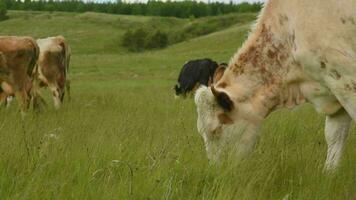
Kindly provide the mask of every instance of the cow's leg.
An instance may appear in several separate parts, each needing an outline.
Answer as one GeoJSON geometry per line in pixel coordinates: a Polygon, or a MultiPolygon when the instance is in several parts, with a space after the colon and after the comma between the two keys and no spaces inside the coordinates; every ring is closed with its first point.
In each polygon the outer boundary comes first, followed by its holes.
{"type": "Polygon", "coordinates": [[[327,157],[324,170],[329,171],[335,169],[338,165],[341,159],[342,153],[344,149],[344,145],[346,141],[348,134],[351,121],[351,118],[347,112],[343,109],[337,113],[333,115],[329,116],[326,117],[325,131],[325,135],[328,147],[327,157]]]}
{"type": "Polygon", "coordinates": [[[7,102],[8,94],[4,92],[1,92],[0,95],[0,104],[6,106],[7,106],[7,102]]]}
{"type": "Polygon", "coordinates": [[[54,101],[54,105],[56,109],[59,109],[61,104],[61,98],[60,89],[57,87],[53,85],[50,85],[49,87],[52,93],[52,96],[54,101]]]}
{"type": "Polygon", "coordinates": [[[41,95],[39,88],[40,87],[36,85],[33,89],[31,93],[31,97],[33,108],[34,110],[39,111],[42,109],[42,106],[46,106],[46,102],[45,101],[41,95]]]}
{"type": "Polygon", "coordinates": [[[66,85],[65,88],[66,86],[66,91],[68,99],[69,100],[71,100],[70,89],[70,80],[67,79],[66,81],[66,85]]]}
{"type": "Polygon", "coordinates": [[[12,99],[8,98],[14,94],[15,92],[13,88],[10,84],[6,82],[2,82],[1,84],[1,88],[3,91],[1,94],[1,102],[7,107],[9,107],[10,104],[12,99]]]}
{"type": "Polygon", "coordinates": [[[5,103],[7,108],[9,108],[13,100],[14,96],[12,95],[8,95],[6,98],[5,103]]]}
{"type": "Polygon", "coordinates": [[[15,95],[18,101],[20,106],[21,106],[21,113],[24,118],[26,111],[27,111],[29,106],[29,102],[27,93],[25,89],[21,89],[23,90],[19,90],[15,92],[15,95]]]}

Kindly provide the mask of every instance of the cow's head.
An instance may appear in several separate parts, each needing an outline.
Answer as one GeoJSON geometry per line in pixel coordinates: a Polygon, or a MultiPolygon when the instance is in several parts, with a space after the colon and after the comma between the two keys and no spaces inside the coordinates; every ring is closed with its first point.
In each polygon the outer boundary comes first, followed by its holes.
{"type": "MultiPolygon", "coordinates": [[[[198,117],[197,124],[199,133],[204,137],[209,158],[216,153],[214,152],[209,152],[209,144],[211,147],[212,138],[221,138],[224,140],[232,140],[227,138],[232,138],[234,134],[238,134],[241,139],[241,149],[237,150],[238,157],[243,157],[245,152],[249,151],[252,145],[249,145],[254,143],[256,132],[259,128],[263,118],[257,105],[250,98],[246,98],[249,89],[242,85],[234,83],[229,83],[219,84],[223,71],[219,74],[215,74],[214,79],[214,84],[210,87],[202,87],[196,92],[195,101],[197,107],[198,117]]],[[[220,147],[225,149],[225,144],[220,147]]],[[[240,141],[235,141],[237,145],[240,141]]]]}
{"type": "Polygon", "coordinates": [[[187,97],[193,97],[196,91],[202,84],[198,83],[193,84],[195,85],[191,84],[190,83],[191,87],[188,87],[185,85],[176,84],[173,89],[174,89],[175,93],[175,97],[178,98],[180,97],[184,99],[187,97]]]}

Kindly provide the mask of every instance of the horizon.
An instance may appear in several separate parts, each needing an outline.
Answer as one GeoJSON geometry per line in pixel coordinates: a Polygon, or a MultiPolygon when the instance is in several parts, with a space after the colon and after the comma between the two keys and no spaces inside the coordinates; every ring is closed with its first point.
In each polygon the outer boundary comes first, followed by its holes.
{"type": "MultiPolygon", "coordinates": [[[[231,1],[235,4],[243,3],[244,2],[253,3],[262,2],[262,3],[266,1],[264,0],[192,0],[195,1],[207,3],[219,2],[224,3],[230,3],[231,1]]],[[[135,3],[140,2],[145,3],[149,0],[122,0],[122,2],[129,3],[135,3]]],[[[117,2],[117,0],[94,0],[94,2],[102,3],[111,2],[117,2]]],[[[93,2],[93,0],[84,0],[82,1],[89,2],[93,2]]],[[[184,0],[172,0],[175,1],[179,1],[177,2],[186,1],[184,0]]],[[[164,2],[168,0],[166,0],[158,0],[164,2]]]]}

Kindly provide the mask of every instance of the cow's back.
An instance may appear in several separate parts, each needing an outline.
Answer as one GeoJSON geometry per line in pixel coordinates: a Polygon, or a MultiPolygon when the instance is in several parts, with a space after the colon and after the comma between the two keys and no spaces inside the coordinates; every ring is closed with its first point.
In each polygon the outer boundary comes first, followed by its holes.
{"type": "Polygon", "coordinates": [[[193,60],[186,63],[183,67],[181,71],[179,76],[178,81],[182,87],[183,91],[189,91],[193,89],[196,85],[197,84],[202,84],[208,86],[209,81],[212,77],[215,71],[218,66],[218,64],[210,59],[199,59],[197,60],[193,60]]]}
{"type": "MultiPolygon", "coordinates": [[[[295,0],[291,1],[286,1],[284,11],[290,15],[288,24],[289,28],[288,33],[295,33],[297,51],[305,55],[316,56],[322,57],[337,62],[341,59],[356,59],[356,1],[350,0],[318,0],[314,1],[304,0],[295,0]]],[[[311,63],[305,63],[309,65],[311,63]]]]}
{"type": "Polygon", "coordinates": [[[10,77],[12,80],[9,81],[19,84],[23,84],[23,82],[27,82],[29,80],[29,76],[31,76],[37,61],[39,53],[39,49],[34,39],[30,37],[22,37],[6,36],[2,36],[0,39],[0,51],[3,55],[6,62],[6,66],[9,71],[12,75],[10,77]]]}
{"type": "Polygon", "coordinates": [[[40,70],[41,75],[44,76],[43,79],[46,79],[46,82],[55,82],[61,79],[65,79],[69,63],[68,58],[69,60],[69,48],[67,43],[61,35],[56,37],[52,37],[43,39],[38,39],[37,42],[40,48],[40,54],[39,58],[38,63],[40,70]]]}

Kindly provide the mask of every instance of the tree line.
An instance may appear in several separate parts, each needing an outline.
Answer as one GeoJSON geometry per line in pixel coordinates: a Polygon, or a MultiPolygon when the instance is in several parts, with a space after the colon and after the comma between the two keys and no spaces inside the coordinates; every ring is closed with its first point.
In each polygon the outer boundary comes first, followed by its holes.
{"type": "Polygon", "coordinates": [[[89,2],[84,2],[80,0],[24,0],[26,1],[18,0],[0,0],[0,2],[4,2],[6,9],[17,10],[48,11],[82,12],[97,12],[115,14],[133,15],[154,16],[163,16],[167,17],[169,16],[181,18],[187,18],[196,17],[194,18],[209,16],[214,16],[236,12],[240,13],[249,12],[256,12],[260,10],[262,6],[262,3],[252,3],[254,4],[247,3],[233,4],[232,2],[229,4],[220,3],[220,2],[207,3],[192,1],[169,1],[165,2],[153,0],[150,0],[146,3],[134,2],[136,3],[129,3],[119,0],[116,2],[109,2],[103,3],[91,1],[89,2]]]}
{"type": "Polygon", "coordinates": [[[0,0],[0,21],[4,20],[8,18],[6,14],[7,14],[7,8],[5,2],[2,0],[0,0]]]}

